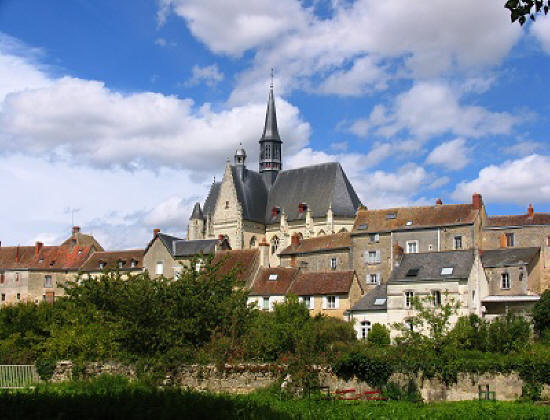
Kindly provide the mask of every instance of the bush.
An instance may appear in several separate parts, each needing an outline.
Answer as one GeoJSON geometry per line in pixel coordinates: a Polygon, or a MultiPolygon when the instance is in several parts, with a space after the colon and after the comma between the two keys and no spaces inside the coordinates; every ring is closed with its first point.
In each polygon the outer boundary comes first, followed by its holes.
{"type": "Polygon", "coordinates": [[[392,364],[389,361],[377,356],[371,354],[367,354],[362,352],[353,351],[338,359],[333,365],[333,371],[336,375],[348,380],[355,376],[361,381],[368,383],[371,386],[380,388],[387,383],[393,372],[392,364]]]}
{"type": "Polygon", "coordinates": [[[541,336],[546,333],[550,331],[550,289],[544,291],[541,295],[540,299],[535,305],[533,309],[533,316],[534,328],[537,333],[541,336]]]}
{"type": "Polygon", "coordinates": [[[383,325],[376,322],[372,327],[368,335],[368,344],[375,346],[380,347],[389,345],[391,341],[390,338],[390,333],[388,329],[383,325]]]}
{"type": "Polygon", "coordinates": [[[54,372],[56,365],[56,361],[49,359],[41,359],[36,361],[35,365],[40,378],[45,381],[50,380],[54,372]]]}

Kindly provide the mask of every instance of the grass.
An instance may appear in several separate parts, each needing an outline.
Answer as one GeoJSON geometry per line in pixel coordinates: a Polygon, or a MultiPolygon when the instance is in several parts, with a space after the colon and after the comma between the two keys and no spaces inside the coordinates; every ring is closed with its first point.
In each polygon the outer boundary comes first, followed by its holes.
{"type": "Polygon", "coordinates": [[[95,380],[41,385],[36,388],[17,391],[5,391],[0,393],[0,418],[5,419],[152,419],[313,419],[435,419],[533,419],[550,418],[550,407],[540,406],[529,403],[505,402],[482,402],[476,401],[429,404],[419,404],[404,402],[364,402],[326,401],[319,399],[281,399],[277,393],[266,390],[247,395],[235,395],[204,393],[174,389],[160,389],[144,383],[131,383],[121,377],[100,376],[95,380]]]}

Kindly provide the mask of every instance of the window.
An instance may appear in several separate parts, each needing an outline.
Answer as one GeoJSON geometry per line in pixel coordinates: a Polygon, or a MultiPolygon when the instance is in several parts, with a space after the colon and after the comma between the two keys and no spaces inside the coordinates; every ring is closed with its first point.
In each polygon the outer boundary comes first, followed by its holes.
{"type": "Polygon", "coordinates": [[[279,244],[279,238],[276,236],[274,236],[271,240],[271,253],[272,255],[275,254],[278,248],[279,244]]]}
{"type": "Polygon", "coordinates": [[[269,310],[269,297],[263,297],[263,302],[262,309],[265,310],[269,310]]]}
{"type": "Polygon", "coordinates": [[[406,226],[410,226],[414,223],[410,220],[409,220],[406,222],[406,226]]]}
{"type": "Polygon", "coordinates": [[[254,235],[250,240],[249,246],[250,248],[254,248],[256,245],[256,238],[254,235]]]}
{"type": "Polygon", "coordinates": [[[17,293],[16,295],[16,299],[19,300],[20,300],[20,293],[17,293]]]}
{"type": "Polygon", "coordinates": [[[380,250],[369,250],[371,251],[367,251],[367,263],[369,264],[373,264],[380,263],[381,258],[380,255],[380,250]]]}
{"type": "Polygon", "coordinates": [[[332,257],[330,260],[330,266],[331,270],[336,270],[337,266],[337,259],[336,257],[332,257]]]}
{"type": "Polygon", "coordinates": [[[441,293],[439,290],[435,290],[431,292],[432,298],[432,302],[435,307],[437,307],[441,306],[441,293]]]}
{"type": "Polygon", "coordinates": [[[41,257],[39,260],[39,262],[41,265],[44,261],[45,260],[41,257]]]}
{"type": "Polygon", "coordinates": [[[137,263],[136,260],[131,260],[130,265],[131,268],[135,268],[137,263]]]}
{"type": "Polygon", "coordinates": [[[386,214],[385,218],[388,219],[396,219],[396,213],[390,213],[386,214]]]}
{"type": "Polygon", "coordinates": [[[314,308],[313,306],[314,300],[312,296],[302,296],[300,300],[305,304],[308,309],[312,309],[314,308]]]}
{"type": "Polygon", "coordinates": [[[412,253],[417,253],[418,251],[418,241],[414,240],[415,241],[407,241],[407,253],[411,254],[412,253]]]}
{"type": "Polygon", "coordinates": [[[105,268],[105,262],[100,262],[99,265],[99,269],[102,270],[105,268]]]}
{"type": "Polygon", "coordinates": [[[510,289],[511,286],[509,273],[502,273],[501,276],[501,288],[504,289],[510,289]]]}
{"type": "Polygon", "coordinates": [[[420,268],[411,268],[407,271],[406,276],[407,277],[416,277],[418,275],[419,269],[420,268]]]}
{"type": "Polygon", "coordinates": [[[379,284],[378,278],[379,280],[379,274],[376,274],[372,273],[368,275],[367,282],[371,284],[379,284]]]}
{"type": "Polygon", "coordinates": [[[2,293],[1,296],[1,300],[3,303],[6,299],[5,293],[2,293]]]}
{"type": "Polygon", "coordinates": [[[225,209],[229,209],[229,201],[226,201],[225,204],[225,209]]]}
{"type": "Polygon", "coordinates": [[[278,275],[276,274],[270,274],[269,276],[269,280],[274,281],[278,279],[278,275]]]}
{"type": "Polygon", "coordinates": [[[431,251],[433,250],[433,245],[431,244],[428,245],[428,250],[431,251]]]}
{"type": "Polygon", "coordinates": [[[549,246],[550,248],[550,236],[548,236],[547,239],[547,246],[549,246]]]}
{"type": "Polygon", "coordinates": [[[462,249],[463,246],[462,241],[462,236],[455,236],[454,239],[454,249],[457,250],[462,249]]]}
{"type": "Polygon", "coordinates": [[[15,274],[15,278],[16,282],[18,282],[20,278],[19,274],[17,271],[15,274]]]}
{"type": "Polygon", "coordinates": [[[53,287],[52,284],[52,276],[50,275],[46,275],[44,278],[44,286],[45,288],[49,288],[53,287]]]}
{"type": "Polygon", "coordinates": [[[366,230],[368,227],[368,225],[366,224],[360,224],[357,229],[360,230],[366,230]]]}
{"type": "Polygon", "coordinates": [[[406,319],[405,322],[407,325],[410,331],[414,331],[414,323],[412,318],[408,318],[410,319],[406,319]]]}
{"type": "Polygon", "coordinates": [[[514,234],[512,233],[506,233],[506,246],[509,247],[514,247],[514,234]]]}
{"type": "Polygon", "coordinates": [[[327,309],[336,309],[337,305],[337,297],[335,296],[327,296],[327,309]]]}
{"type": "Polygon", "coordinates": [[[203,261],[199,259],[196,263],[195,266],[195,270],[196,272],[200,272],[202,268],[203,262],[203,261]]]}
{"type": "Polygon", "coordinates": [[[445,267],[441,269],[441,275],[452,275],[453,271],[453,267],[445,267]]]}
{"type": "Polygon", "coordinates": [[[118,268],[121,269],[123,268],[124,262],[121,260],[119,260],[118,263],[118,268]]]}
{"type": "Polygon", "coordinates": [[[163,267],[163,263],[162,261],[158,261],[156,264],[155,270],[155,274],[158,275],[162,275],[164,271],[163,267]]]}
{"type": "Polygon", "coordinates": [[[318,236],[324,236],[325,234],[326,233],[322,230],[320,230],[317,235],[318,236]]]}
{"type": "Polygon", "coordinates": [[[406,291],[404,295],[405,295],[405,307],[408,308],[412,308],[413,299],[414,295],[414,292],[410,291],[406,291]]]}
{"type": "Polygon", "coordinates": [[[373,233],[369,234],[370,243],[371,242],[379,242],[379,233],[373,233]]]}
{"type": "Polygon", "coordinates": [[[366,339],[371,329],[371,322],[369,321],[362,321],[361,324],[361,337],[362,339],[366,339]]]}
{"type": "Polygon", "coordinates": [[[381,306],[385,304],[387,300],[386,298],[376,298],[374,304],[376,306],[381,306]]]}

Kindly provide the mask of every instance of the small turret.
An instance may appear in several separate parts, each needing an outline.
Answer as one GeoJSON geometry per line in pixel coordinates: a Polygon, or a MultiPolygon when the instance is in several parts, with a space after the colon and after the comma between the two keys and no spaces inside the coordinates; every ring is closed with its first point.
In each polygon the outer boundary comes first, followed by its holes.
{"type": "Polygon", "coordinates": [[[205,223],[203,213],[201,209],[200,203],[196,202],[194,206],[192,213],[190,217],[190,221],[188,225],[188,240],[203,239],[204,233],[205,223]]]}
{"type": "Polygon", "coordinates": [[[243,180],[245,179],[246,173],[246,167],[245,163],[247,155],[245,150],[242,145],[242,143],[240,143],[238,148],[235,153],[234,157],[234,161],[237,172],[239,177],[243,180]]]}

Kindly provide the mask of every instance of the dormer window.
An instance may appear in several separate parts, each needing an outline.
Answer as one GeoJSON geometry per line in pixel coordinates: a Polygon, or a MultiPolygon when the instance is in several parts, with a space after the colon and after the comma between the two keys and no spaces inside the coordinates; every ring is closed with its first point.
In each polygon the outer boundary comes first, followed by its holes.
{"type": "Polygon", "coordinates": [[[136,260],[134,260],[132,259],[130,263],[130,267],[133,268],[135,268],[137,264],[136,260]]]}
{"type": "Polygon", "coordinates": [[[396,213],[389,213],[385,215],[386,219],[395,219],[396,217],[396,213]]]}
{"type": "Polygon", "coordinates": [[[302,213],[306,211],[307,209],[307,204],[305,203],[299,203],[298,208],[299,213],[302,213]]]}
{"type": "Polygon", "coordinates": [[[280,207],[276,206],[275,205],[272,209],[272,215],[273,217],[277,217],[280,213],[280,207]]]}
{"type": "Polygon", "coordinates": [[[414,223],[410,220],[409,220],[406,222],[406,226],[410,226],[414,223]]]}
{"type": "Polygon", "coordinates": [[[368,228],[368,224],[361,224],[358,226],[358,230],[367,230],[368,228]]]}
{"type": "Polygon", "coordinates": [[[123,268],[124,262],[125,261],[119,260],[118,263],[118,268],[121,269],[123,268]]]}
{"type": "Polygon", "coordinates": [[[39,262],[41,265],[44,261],[44,259],[42,256],[39,260],[39,262]]]}

